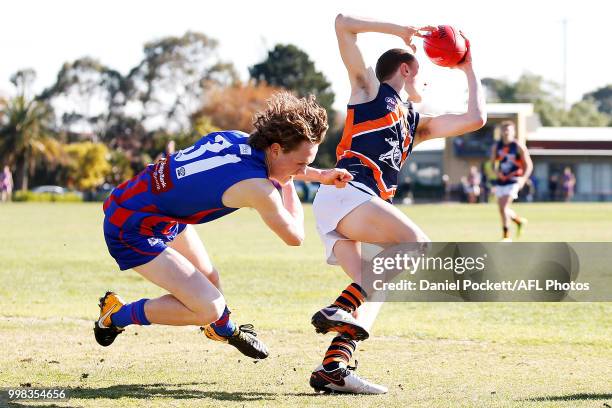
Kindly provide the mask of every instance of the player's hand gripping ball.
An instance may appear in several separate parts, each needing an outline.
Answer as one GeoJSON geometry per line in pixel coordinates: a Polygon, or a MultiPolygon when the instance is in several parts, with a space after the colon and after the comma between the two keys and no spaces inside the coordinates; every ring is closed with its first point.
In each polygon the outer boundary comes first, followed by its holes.
{"type": "Polygon", "coordinates": [[[463,62],[469,48],[469,44],[459,30],[449,25],[439,25],[436,29],[429,32],[423,36],[424,44],[424,50],[426,54],[434,64],[444,67],[453,67],[463,62]]]}

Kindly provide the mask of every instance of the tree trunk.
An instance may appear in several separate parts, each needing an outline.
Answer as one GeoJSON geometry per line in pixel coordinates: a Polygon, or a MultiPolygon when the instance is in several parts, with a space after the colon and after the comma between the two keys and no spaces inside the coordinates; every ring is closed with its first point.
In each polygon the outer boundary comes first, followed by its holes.
{"type": "Polygon", "coordinates": [[[27,191],[28,189],[28,181],[29,165],[28,167],[29,159],[29,153],[28,149],[25,150],[23,159],[21,171],[21,191],[27,191]]]}

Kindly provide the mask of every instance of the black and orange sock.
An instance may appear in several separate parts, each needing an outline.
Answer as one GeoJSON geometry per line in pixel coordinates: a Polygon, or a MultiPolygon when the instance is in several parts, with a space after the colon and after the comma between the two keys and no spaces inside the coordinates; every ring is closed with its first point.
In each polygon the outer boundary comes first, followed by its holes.
{"type": "Polygon", "coordinates": [[[332,305],[343,309],[350,313],[356,310],[364,302],[367,295],[365,291],[356,283],[352,283],[345,289],[332,305]]]}
{"type": "Polygon", "coordinates": [[[521,226],[522,222],[520,217],[519,216],[515,216],[510,219],[518,226],[521,226]]]}
{"type": "Polygon", "coordinates": [[[503,229],[503,238],[508,238],[509,236],[509,228],[506,226],[504,226],[503,229]]]}
{"type": "Polygon", "coordinates": [[[346,367],[348,364],[356,347],[356,341],[349,340],[342,336],[336,336],[332,341],[325,355],[323,362],[323,366],[326,371],[332,371],[342,366],[346,367]]]}

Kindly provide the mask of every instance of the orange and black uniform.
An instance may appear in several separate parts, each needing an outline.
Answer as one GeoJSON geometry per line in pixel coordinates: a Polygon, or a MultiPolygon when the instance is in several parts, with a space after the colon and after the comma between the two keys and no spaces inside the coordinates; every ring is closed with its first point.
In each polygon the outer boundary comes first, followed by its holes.
{"type": "Polygon", "coordinates": [[[506,185],[516,183],[518,177],[522,176],[524,172],[524,164],[517,143],[513,141],[505,145],[501,140],[496,143],[496,149],[495,160],[498,165],[496,185],[506,185]]]}
{"type": "Polygon", "coordinates": [[[396,192],[399,172],[403,164],[412,151],[415,134],[419,119],[419,113],[415,112],[410,102],[403,102],[395,90],[386,83],[382,83],[374,100],[364,103],[353,105],[348,105],[347,117],[342,138],[337,148],[337,162],[336,167],[345,169],[351,173],[355,179],[349,183],[357,188],[370,194],[375,194],[390,203],[396,192]]]}

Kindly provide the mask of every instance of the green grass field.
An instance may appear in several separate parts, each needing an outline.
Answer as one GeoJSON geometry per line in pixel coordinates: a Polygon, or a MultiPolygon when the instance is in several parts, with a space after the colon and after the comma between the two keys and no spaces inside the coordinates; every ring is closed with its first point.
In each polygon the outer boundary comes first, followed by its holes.
{"type": "MultiPolygon", "coordinates": [[[[204,339],[197,328],[131,327],[108,349],[96,345],[91,329],[98,312],[97,299],[110,287],[128,300],[155,296],[163,292],[132,271],[119,272],[106,250],[101,229],[102,212],[99,204],[11,204],[0,206],[0,224],[4,229],[0,244],[0,388],[29,384],[33,387],[65,387],[71,389],[71,399],[63,402],[20,402],[18,406],[113,407],[291,406],[454,407],[602,407],[612,406],[612,303],[397,303],[384,305],[370,340],[357,344],[358,374],[389,386],[387,396],[314,396],[307,382],[311,371],[318,363],[332,336],[316,335],[309,322],[312,313],[333,300],[349,281],[339,269],[324,264],[323,249],[316,234],[311,209],[307,206],[307,239],[302,248],[287,247],[267,230],[254,211],[246,210],[197,228],[222,276],[226,297],[237,323],[253,322],[272,351],[269,359],[257,363],[242,356],[235,349],[204,339]]],[[[530,220],[524,241],[612,241],[612,204],[523,204],[515,207],[530,220]]],[[[471,206],[450,204],[403,207],[434,241],[498,241],[500,227],[494,205],[471,206]]]]}

